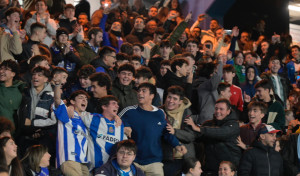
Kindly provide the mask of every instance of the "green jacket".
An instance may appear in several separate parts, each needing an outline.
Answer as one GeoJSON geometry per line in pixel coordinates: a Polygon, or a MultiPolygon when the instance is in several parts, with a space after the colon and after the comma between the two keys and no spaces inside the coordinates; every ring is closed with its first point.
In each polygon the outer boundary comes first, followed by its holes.
{"type": "Polygon", "coordinates": [[[93,59],[99,55],[99,51],[101,50],[98,50],[98,53],[95,53],[89,45],[88,45],[85,41],[81,43],[76,46],[76,49],[79,54],[80,58],[84,65],[90,64],[90,63],[93,59]]]}
{"type": "Polygon", "coordinates": [[[119,112],[124,108],[125,108],[128,106],[130,106],[138,104],[137,96],[137,92],[132,88],[134,87],[133,80],[130,85],[127,86],[121,85],[118,78],[116,78],[113,84],[112,89],[112,95],[113,95],[117,97],[119,101],[119,112]]]}
{"type": "Polygon", "coordinates": [[[0,116],[1,116],[5,117],[13,122],[14,122],[14,115],[16,115],[16,113],[22,101],[22,90],[24,89],[25,85],[22,81],[16,80],[14,82],[13,80],[13,85],[9,87],[5,87],[4,84],[5,83],[0,83],[0,116]]]}

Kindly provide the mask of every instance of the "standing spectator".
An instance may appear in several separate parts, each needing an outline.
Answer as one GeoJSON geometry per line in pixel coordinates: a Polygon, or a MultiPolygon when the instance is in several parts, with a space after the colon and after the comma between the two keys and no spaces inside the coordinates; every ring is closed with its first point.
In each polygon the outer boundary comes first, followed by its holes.
{"type": "Polygon", "coordinates": [[[100,45],[103,39],[103,32],[101,28],[97,27],[93,27],[89,29],[88,34],[88,40],[86,41],[84,41],[80,44],[76,46],[76,50],[77,50],[81,59],[84,65],[89,64],[90,64],[92,60],[96,57],[97,57],[100,52],[100,45]]]}
{"type": "Polygon", "coordinates": [[[245,152],[240,162],[240,166],[239,167],[238,172],[240,176],[252,175],[254,176],[265,175],[279,176],[283,174],[283,162],[280,153],[274,150],[274,146],[276,139],[276,133],[280,131],[281,130],[276,130],[273,126],[269,125],[266,125],[259,129],[258,134],[259,138],[254,142],[253,147],[245,152]]]}
{"type": "Polygon", "coordinates": [[[291,48],[291,54],[292,58],[290,62],[286,65],[288,73],[288,77],[291,83],[294,84],[296,83],[296,80],[295,73],[300,71],[300,64],[299,66],[300,57],[299,50],[300,52],[300,47],[296,45],[293,45],[291,48]]]}
{"type": "Polygon", "coordinates": [[[111,7],[111,2],[112,4],[111,0],[100,0],[100,5],[101,3],[100,9],[96,10],[92,15],[91,20],[91,24],[93,27],[98,26],[99,26],[100,22],[103,17],[103,13],[104,11],[108,11],[111,7]]]}
{"type": "Polygon", "coordinates": [[[249,96],[250,96],[250,98],[254,97],[255,95],[255,90],[254,86],[257,82],[258,81],[257,78],[257,69],[253,66],[248,66],[246,69],[246,76],[245,81],[242,85],[241,83],[241,88],[243,92],[243,96],[245,94],[249,96]]]}
{"type": "Polygon", "coordinates": [[[45,25],[47,30],[45,31],[47,32],[46,39],[45,37],[43,43],[49,46],[51,45],[53,41],[52,38],[55,37],[57,28],[57,26],[56,22],[52,19],[51,20],[50,15],[47,11],[47,5],[45,0],[37,0],[35,3],[35,5],[36,13],[29,19],[27,21],[24,28],[29,36],[31,33],[31,26],[32,24],[37,22],[41,23],[45,25]]]}
{"type": "Polygon", "coordinates": [[[88,19],[88,18],[87,14],[83,13],[80,13],[78,17],[78,22],[82,27],[82,28],[84,35],[84,40],[88,40],[88,32],[91,27],[91,25],[88,19]]]}
{"type": "Polygon", "coordinates": [[[125,37],[126,41],[132,44],[135,43],[141,43],[143,44],[149,40],[146,36],[145,23],[144,18],[141,16],[137,16],[134,21],[134,26],[130,34],[129,34],[125,37]]]}
{"type": "Polygon", "coordinates": [[[126,127],[131,127],[124,130],[136,143],[139,150],[138,150],[135,161],[137,166],[144,171],[146,176],[151,176],[156,175],[163,176],[163,166],[162,161],[163,155],[161,147],[161,141],[162,137],[169,143],[178,151],[185,155],[186,151],[186,148],[180,144],[176,137],[168,133],[166,129],[167,121],[166,123],[164,112],[156,107],[151,105],[155,94],[156,94],[156,89],[154,85],[150,83],[144,83],[139,86],[138,91],[138,105],[126,107],[119,115],[122,119],[126,127]],[[149,131],[153,131],[150,134],[149,131]]]}

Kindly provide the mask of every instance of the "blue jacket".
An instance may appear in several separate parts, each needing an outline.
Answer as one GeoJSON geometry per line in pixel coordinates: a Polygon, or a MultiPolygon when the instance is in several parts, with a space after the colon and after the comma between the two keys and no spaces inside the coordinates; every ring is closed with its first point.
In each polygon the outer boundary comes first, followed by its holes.
{"type": "Polygon", "coordinates": [[[291,83],[294,84],[296,83],[295,74],[295,70],[294,61],[290,61],[286,66],[288,73],[288,78],[289,78],[291,83]]]}

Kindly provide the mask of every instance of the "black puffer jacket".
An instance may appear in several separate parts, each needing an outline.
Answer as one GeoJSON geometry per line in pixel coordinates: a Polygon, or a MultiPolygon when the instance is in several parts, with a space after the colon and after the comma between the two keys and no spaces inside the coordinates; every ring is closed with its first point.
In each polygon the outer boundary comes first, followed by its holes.
{"type": "Polygon", "coordinates": [[[250,149],[245,152],[240,162],[238,173],[239,176],[282,176],[283,174],[283,162],[280,153],[275,151],[274,148],[269,147],[264,145],[259,141],[255,141],[253,144],[253,148],[250,149]]]}
{"type": "Polygon", "coordinates": [[[234,165],[238,165],[241,155],[241,151],[237,144],[236,140],[240,133],[239,125],[237,121],[236,113],[233,110],[229,115],[222,120],[216,120],[215,118],[207,121],[200,127],[201,131],[199,135],[201,136],[201,140],[205,146],[205,158],[204,171],[210,172],[217,173],[219,165],[221,161],[231,161],[234,165]]]}

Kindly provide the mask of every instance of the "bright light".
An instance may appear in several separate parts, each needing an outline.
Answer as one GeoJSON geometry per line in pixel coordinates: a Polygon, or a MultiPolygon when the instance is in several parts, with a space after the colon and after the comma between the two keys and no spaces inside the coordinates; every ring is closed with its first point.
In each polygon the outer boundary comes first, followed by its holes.
{"type": "Polygon", "coordinates": [[[300,13],[300,7],[298,6],[292,5],[288,5],[288,9],[294,11],[299,11],[300,13]]]}

